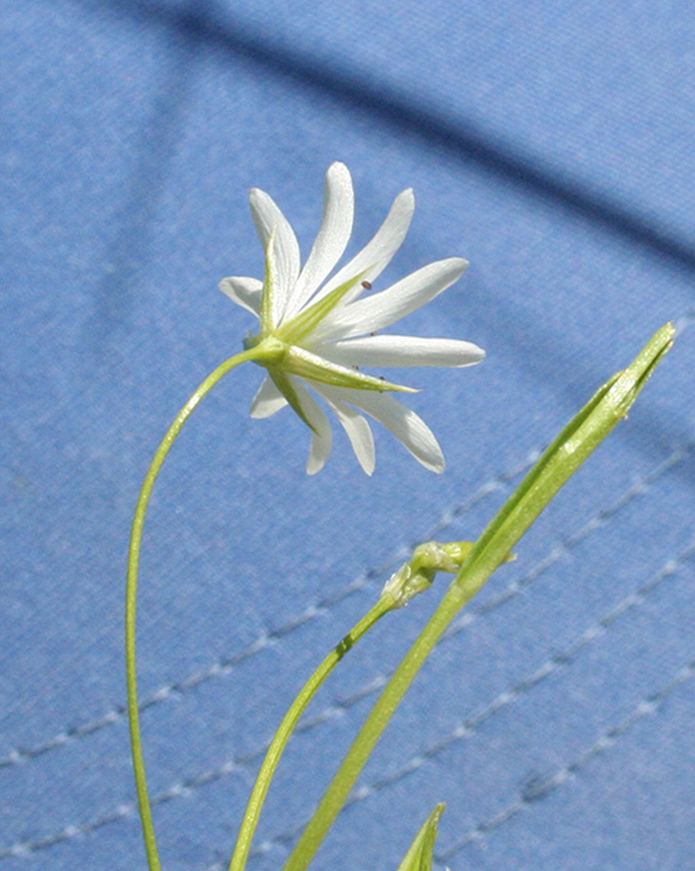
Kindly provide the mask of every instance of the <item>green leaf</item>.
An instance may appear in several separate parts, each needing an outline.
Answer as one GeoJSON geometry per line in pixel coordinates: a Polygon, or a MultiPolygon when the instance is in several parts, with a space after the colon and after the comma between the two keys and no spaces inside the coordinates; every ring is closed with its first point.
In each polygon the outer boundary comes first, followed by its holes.
{"type": "Polygon", "coordinates": [[[656,368],[672,345],[676,330],[669,322],[656,333],[628,368],[617,373],[602,386],[548,447],[536,464],[479,538],[456,580],[468,598],[474,595],[491,574],[508,556],[509,552],[567,481],[627,414],[656,368]]]}
{"type": "Polygon", "coordinates": [[[439,821],[445,809],[445,804],[438,804],[432,813],[420,830],[409,850],[399,867],[398,871],[432,871],[434,855],[434,849],[439,821]]]}

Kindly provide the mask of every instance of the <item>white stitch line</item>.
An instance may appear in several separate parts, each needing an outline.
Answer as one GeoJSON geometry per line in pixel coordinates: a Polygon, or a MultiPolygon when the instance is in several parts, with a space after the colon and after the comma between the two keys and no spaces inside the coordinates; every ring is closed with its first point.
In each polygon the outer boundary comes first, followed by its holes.
{"type": "Polygon", "coordinates": [[[603,527],[636,498],[646,494],[656,481],[665,473],[684,459],[694,447],[690,444],[677,448],[662,462],[646,475],[640,477],[629,487],[613,505],[601,510],[576,532],[554,546],[548,555],[533,566],[526,574],[510,583],[505,590],[482,605],[463,613],[462,617],[453,622],[445,634],[445,639],[456,634],[490,612],[496,609],[516,596],[595,532],[603,527]]]}
{"type": "MultiPolygon", "coordinates": [[[[598,638],[604,635],[617,619],[633,607],[643,604],[647,597],[662,581],[676,573],[695,556],[695,540],[676,557],[668,559],[661,568],[638,588],[599,618],[563,650],[553,655],[536,670],[509,689],[502,692],[476,714],[456,726],[451,733],[420,752],[417,756],[430,759],[462,738],[469,738],[489,719],[510,704],[518,700],[552,674],[573,662],[578,653],[598,638]]],[[[410,773],[409,762],[399,769],[367,786],[358,788],[358,798],[362,799],[386,786],[399,781],[410,773]]]]}
{"type": "Polygon", "coordinates": [[[688,309],[678,318],[673,322],[676,329],[676,335],[679,335],[695,321],[695,306],[688,309]]]}
{"type": "MultiPolygon", "coordinates": [[[[621,614],[627,610],[626,601],[637,604],[637,594],[630,594],[586,632],[569,648],[553,657],[529,677],[508,691],[503,692],[475,717],[455,728],[451,735],[424,751],[423,757],[431,758],[454,741],[472,734],[482,723],[557,669],[560,664],[567,664],[575,653],[600,634],[621,614]]],[[[644,494],[658,477],[687,454],[688,448],[675,451],[649,474],[630,487],[612,507],[601,511],[567,542],[578,543],[602,525],[595,522],[596,517],[609,518],[638,495],[644,494]]],[[[176,785],[153,799],[153,804],[161,803],[244,768],[267,749],[267,743],[244,756],[226,763],[219,769],[201,774],[183,784],[176,785]]],[[[382,686],[387,678],[379,675],[375,681],[359,690],[353,695],[330,706],[311,720],[301,724],[297,730],[303,732],[322,722],[340,715],[361,699],[382,686]]],[[[660,572],[638,589],[641,598],[664,578],[675,571],[695,553],[695,544],[674,559],[669,559],[660,572]]],[[[410,773],[409,762],[405,768],[366,787],[360,787],[349,801],[360,800],[410,773]]],[[[32,844],[24,843],[0,852],[0,859],[13,855],[12,851],[31,852],[67,839],[64,831],[32,844]]],[[[80,832],[93,831],[118,817],[108,814],[90,823],[70,828],[80,832]]],[[[267,852],[276,843],[283,843],[292,838],[299,827],[261,844],[257,852],[267,852]]],[[[534,569],[526,577],[532,581],[557,560],[541,560],[542,570],[534,569]]],[[[444,637],[449,638],[471,623],[459,620],[459,626],[444,637]]],[[[552,551],[566,554],[570,548],[565,545],[552,551]]],[[[499,600],[499,604],[511,597],[504,595],[499,600]]],[[[515,593],[521,589],[522,583],[517,583],[515,593]]],[[[486,606],[480,612],[487,612],[491,609],[486,606]]]]}
{"type": "MultiPolygon", "coordinates": [[[[278,628],[261,634],[249,645],[238,653],[217,661],[208,668],[160,688],[141,701],[139,710],[145,711],[173,697],[179,697],[211,679],[224,676],[254,655],[272,646],[275,642],[324,613],[354,593],[366,588],[375,579],[391,569],[410,554],[412,548],[403,547],[384,563],[363,573],[338,592],[321,600],[278,628]]],[[[52,738],[30,748],[15,747],[0,759],[0,770],[28,763],[48,752],[65,746],[127,718],[127,706],[117,705],[103,716],[90,722],[63,730],[52,738]]],[[[442,516],[423,536],[423,540],[429,540],[490,495],[499,491],[534,464],[539,455],[539,451],[532,451],[523,462],[507,472],[500,473],[485,483],[465,502],[453,509],[447,509],[442,516]]]]}
{"type": "Polygon", "coordinates": [[[680,686],[695,675],[695,659],[680,668],[671,680],[660,690],[642,699],[623,720],[603,733],[594,744],[581,752],[575,760],[559,768],[535,787],[531,793],[521,795],[498,814],[488,820],[477,824],[459,841],[435,858],[437,862],[444,863],[469,843],[482,841],[490,834],[531,804],[543,799],[560,786],[573,778],[589,762],[610,748],[636,723],[646,716],[656,712],[661,704],[680,686]]]}
{"type": "MultiPolygon", "coordinates": [[[[30,855],[80,835],[88,834],[124,817],[135,816],[137,808],[136,803],[122,803],[112,811],[85,823],[67,825],[58,832],[32,842],[19,842],[0,851],[0,860],[12,857],[30,855]]],[[[179,797],[189,795],[196,790],[242,769],[233,761],[229,761],[218,768],[204,771],[187,780],[176,783],[152,798],[152,807],[157,806],[179,797]]]]}
{"type": "MultiPolygon", "coordinates": [[[[355,788],[345,806],[354,804],[401,780],[446,749],[462,739],[471,737],[487,720],[532,689],[561,667],[571,664],[577,654],[595,639],[603,635],[612,624],[632,607],[642,604],[659,583],[676,572],[695,556],[695,540],[675,558],[669,558],[659,570],[639,587],[637,591],[627,596],[590,626],[569,646],[551,657],[537,669],[510,689],[502,692],[476,714],[464,722],[457,724],[450,733],[422,750],[400,768],[390,774],[355,788]]],[[[517,800],[491,820],[485,823],[485,829],[478,834],[471,834],[470,840],[481,839],[485,831],[499,826],[532,800],[541,797],[536,789],[533,795],[517,800]]],[[[251,856],[268,853],[274,846],[289,842],[306,825],[306,821],[262,843],[251,852],[251,856]]],[[[635,711],[643,711],[640,716],[652,711],[662,696],[658,693],[648,697],[637,705],[635,711]]],[[[605,738],[601,738],[593,747],[600,749],[605,738]]],[[[609,739],[615,730],[609,730],[609,739]]],[[[206,870],[215,871],[215,865],[206,870]]],[[[690,670],[694,663],[685,668],[690,670]]]]}
{"type": "MultiPolygon", "coordinates": [[[[353,804],[400,780],[459,740],[472,736],[482,724],[508,705],[517,700],[562,666],[569,665],[578,652],[606,632],[609,627],[632,607],[642,604],[648,595],[663,580],[679,571],[695,554],[695,540],[674,558],[667,559],[662,568],[589,627],[569,646],[551,657],[535,671],[511,688],[502,692],[475,715],[454,728],[451,733],[423,750],[398,770],[367,785],[357,787],[346,804],[353,804]]],[[[0,852],[0,860],[15,855],[24,855],[52,846],[77,834],[86,834],[135,811],[135,805],[120,805],[115,811],[79,826],[71,825],[56,834],[34,842],[20,842],[0,852]]],[[[246,755],[230,761],[217,769],[206,771],[186,781],[174,785],[154,798],[152,804],[156,805],[193,791],[237,771],[243,771],[246,766],[267,749],[267,743],[246,755]]],[[[301,723],[297,731],[306,731],[319,723],[342,713],[362,698],[385,684],[386,676],[378,676],[373,683],[362,688],[351,696],[331,706],[306,723],[301,723]]],[[[291,829],[263,842],[251,851],[252,856],[268,853],[274,846],[290,842],[305,824],[301,823],[291,829]]],[[[511,805],[503,813],[497,826],[519,810],[511,811],[511,805]]],[[[606,509],[599,516],[614,516],[614,509],[606,509]]],[[[628,492],[646,492],[645,488],[633,486],[628,492]]],[[[628,504],[625,495],[612,507],[628,504]]],[[[658,467],[663,470],[673,464],[667,460],[658,467]]],[[[590,522],[582,529],[598,527],[590,522]]],[[[582,540],[579,532],[572,539],[582,540]]],[[[655,480],[655,471],[648,478],[655,480]]]]}
{"type": "MultiPolygon", "coordinates": [[[[481,616],[502,605],[554,564],[594,531],[607,522],[623,507],[639,495],[643,495],[658,478],[687,455],[692,446],[688,445],[677,449],[651,472],[633,484],[613,506],[600,512],[578,532],[553,549],[549,555],[520,580],[512,582],[503,592],[481,608],[468,612],[448,630],[447,637],[456,634],[481,616]]],[[[369,584],[370,580],[388,568],[387,564],[365,573],[333,597],[325,599],[311,610],[311,615],[305,614],[293,619],[279,629],[260,636],[239,654],[217,662],[207,669],[159,689],[140,703],[142,712],[176,695],[181,695],[212,678],[223,676],[253,655],[269,647],[277,638],[281,638],[294,628],[303,625],[319,613],[326,610],[369,584]]],[[[127,716],[127,708],[119,705],[100,719],[61,733],[49,741],[28,750],[16,748],[0,761],[1,768],[29,761],[47,752],[113,724],[127,716]]],[[[521,466],[488,481],[462,506],[446,513],[446,519],[441,520],[428,531],[424,538],[432,538],[452,521],[490,494],[497,491],[536,461],[539,452],[532,452],[521,466]]]]}

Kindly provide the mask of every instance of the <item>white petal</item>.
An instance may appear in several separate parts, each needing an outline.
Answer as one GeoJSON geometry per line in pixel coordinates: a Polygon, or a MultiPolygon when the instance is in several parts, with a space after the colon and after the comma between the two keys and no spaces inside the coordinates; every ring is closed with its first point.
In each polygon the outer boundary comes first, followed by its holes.
{"type": "Polygon", "coordinates": [[[234,276],[223,279],[219,284],[219,289],[236,303],[256,315],[260,316],[261,297],[262,293],[263,283],[257,279],[248,277],[240,277],[234,276]]]}
{"type": "Polygon", "coordinates": [[[356,301],[347,306],[337,308],[328,315],[316,331],[314,338],[321,341],[360,335],[387,327],[421,307],[452,285],[466,270],[468,262],[461,258],[449,258],[425,266],[383,291],[356,301]]]}
{"type": "Polygon", "coordinates": [[[321,355],[335,363],[348,367],[357,366],[392,367],[415,366],[463,367],[480,362],[485,357],[485,352],[475,344],[465,341],[441,338],[425,338],[391,335],[378,335],[340,341],[333,344],[322,344],[320,351],[321,355]]]}
{"type": "Polygon", "coordinates": [[[417,414],[396,400],[389,394],[363,390],[332,388],[340,398],[361,409],[379,421],[391,431],[420,463],[432,471],[439,473],[444,472],[445,460],[438,442],[431,430],[417,414]]]}
{"type": "Polygon", "coordinates": [[[250,409],[250,416],[255,419],[264,419],[271,416],[288,404],[285,398],[275,385],[270,376],[266,376],[255,396],[252,401],[250,409]]]}
{"type": "MultiPolygon", "coordinates": [[[[316,299],[322,298],[337,287],[362,273],[363,279],[371,282],[384,270],[402,244],[408,231],[412,218],[415,204],[412,189],[408,189],[399,194],[396,198],[383,224],[369,243],[322,288],[316,299]]],[[[346,295],[343,301],[343,305],[363,292],[363,288],[359,282],[352,292],[346,295]]]]}
{"type": "Polygon", "coordinates": [[[352,232],[354,213],[354,197],[352,181],[349,171],[344,164],[336,162],[330,166],[327,172],[324,193],[324,206],[321,226],[309,256],[300,274],[285,313],[286,320],[296,315],[336,265],[345,250],[352,232]]]}
{"type": "Polygon", "coordinates": [[[331,454],[333,437],[330,423],[324,412],[316,401],[302,385],[300,380],[289,375],[299,398],[303,411],[313,427],[311,447],[306,470],[308,475],[314,475],[322,469],[331,454]]]}
{"type": "Polygon", "coordinates": [[[371,476],[375,468],[375,447],[374,438],[368,421],[353,408],[347,405],[337,396],[335,391],[325,385],[321,384],[315,388],[326,400],[338,419],[347,434],[360,465],[367,475],[371,476]]]}
{"type": "Polygon", "coordinates": [[[276,326],[281,320],[299,274],[300,255],[298,242],[291,226],[279,208],[267,193],[255,188],[250,191],[249,199],[254,222],[265,252],[272,233],[275,232],[274,250],[277,279],[273,303],[273,315],[276,326]]]}

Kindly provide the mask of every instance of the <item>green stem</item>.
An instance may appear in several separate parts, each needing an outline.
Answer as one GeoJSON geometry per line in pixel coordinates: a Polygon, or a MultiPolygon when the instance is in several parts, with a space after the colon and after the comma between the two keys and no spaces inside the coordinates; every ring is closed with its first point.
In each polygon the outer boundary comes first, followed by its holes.
{"type": "Polygon", "coordinates": [[[158,448],[146,476],[139,496],[132,527],[128,564],[126,599],[126,664],[132,760],[134,768],[139,807],[148,862],[150,871],[161,871],[161,864],[158,852],[149,796],[142,747],[137,683],[136,630],[138,573],[143,532],[149,500],[159,473],[170,450],[184,425],[200,402],[223,377],[241,363],[259,359],[265,355],[265,348],[258,346],[232,357],[215,369],[201,384],[178,414],[158,448]]]}
{"type": "Polygon", "coordinates": [[[284,871],[306,871],[325,837],[347,800],[368,759],[408,689],[438,641],[463,606],[477,593],[492,574],[507,558],[511,550],[566,482],[627,413],[656,367],[671,346],[675,331],[670,323],[658,331],[629,368],[612,377],[589,401],[552,443],[486,529],[470,553],[437,609],[386,686],[354,742],[284,867],[284,871]]]}
{"type": "Polygon", "coordinates": [[[307,706],[323,683],[345,655],[383,615],[394,608],[393,600],[382,597],[329,654],[306,683],[290,707],[275,735],[265,757],[250,797],[230,865],[228,871],[243,871],[246,865],[252,842],[270,785],[282,755],[289,740],[307,706]]]}
{"type": "Polygon", "coordinates": [[[312,861],[325,836],[343,807],[359,775],[389,722],[415,677],[448,626],[465,603],[472,595],[465,597],[457,586],[452,584],[436,611],[408,653],[395,672],[378,700],[305,830],[284,867],[284,871],[304,871],[312,861]]]}
{"type": "Polygon", "coordinates": [[[384,587],[378,601],[323,661],[301,690],[285,716],[266,754],[245,813],[229,871],[244,871],[252,842],[269,788],[287,744],[307,706],[320,687],[344,656],[384,614],[403,607],[419,594],[430,588],[438,571],[457,572],[473,548],[472,542],[453,542],[445,543],[429,542],[415,548],[410,560],[394,573],[384,587]]]}

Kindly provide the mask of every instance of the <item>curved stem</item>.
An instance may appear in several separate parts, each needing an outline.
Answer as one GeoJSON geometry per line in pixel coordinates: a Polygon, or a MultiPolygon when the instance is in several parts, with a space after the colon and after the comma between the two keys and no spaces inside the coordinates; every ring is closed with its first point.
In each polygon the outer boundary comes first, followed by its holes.
{"type": "Polygon", "coordinates": [[[220,380],[235,367],[246,361],[257,360],[265,355],[264,349],[259,346],[233,356],[218,367],[203,381],[179,413],[156,451],[140,492],[132,526],[128,564],[126,599],[126,662],[131,748],[140,813],[147,856],[150,871],[161,871],[161,863],[159,858],[148,792],[141,736],[137,682],[136,653],[136,620],[138,575],[142,538],[148,504],[154,485],[168,453],[184,425],[199,403],[220,380]]]}
{"type": "Polygon", "coordinates": [[[282,755],[289,740],[307,706],[323,683],[345,655],[383,615],[395,607],[393,601],[385,597],[380,599],[330,653],[306,683],[288,710],[269,747],[260,770],[248,803],[229,869],[229,871],[243,871],[246,865],[252,842],[270,785],[282,755]]]}

